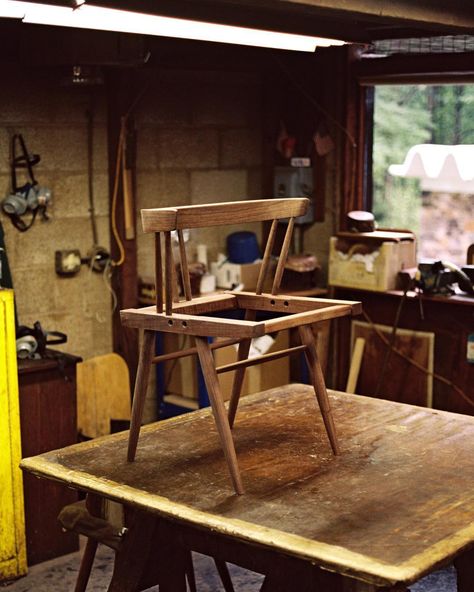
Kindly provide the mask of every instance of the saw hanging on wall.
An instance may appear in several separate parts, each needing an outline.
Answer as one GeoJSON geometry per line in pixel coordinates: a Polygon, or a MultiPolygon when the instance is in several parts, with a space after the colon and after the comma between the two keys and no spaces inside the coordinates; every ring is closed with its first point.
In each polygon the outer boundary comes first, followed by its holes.
{"type": "Polygon", "coordinates": [[[23,136],[19,134],[14,134],[11,139],[10,152],[11,186],[11,190],[1,203],[2,210],[8,215],[13,224],[19,231],[23,232],[31,228],[39,212],[43,220],[48,220],[46,209],[51,199],[51,193],[50,189],[39,185],[34,174],[33,167],[40,162],[40,156],[36,154],[29,154],[23,136]],[[23,171],[24,183],[19,185],[18,176],[23,171]],[[29,221],[25,222],[22,218],[26,214],[30,215],[29,221]]]}

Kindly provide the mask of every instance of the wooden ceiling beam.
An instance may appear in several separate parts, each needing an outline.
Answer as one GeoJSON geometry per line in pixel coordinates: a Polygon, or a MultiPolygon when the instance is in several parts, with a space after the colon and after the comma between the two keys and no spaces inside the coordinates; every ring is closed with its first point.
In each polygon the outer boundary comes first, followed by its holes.
{"type": "Polygon", "coordinates": [[[360,84],[367,86],[379,84],[443,84],[466,83],[474,81],[474,53],[462,53],[413,55],[397,55],[386,57],[366,58],[354,63],[354,73],[360,84]]]}
{"type": "MultiPolygon", "coordinates": [[[[158,3],[153,0],[89,0],[92,4],[149,13],[218,23],[342,39],[352,42],[367,43],[377,39],[444,34],[474,33],[474,4],[461,0],[450,0],[448,9],[442,0],[353,0],[337,3],[332,0],[184,0],[178,2],[171,0],[163,0],[158,3]]],[[[48,0],[52,2],[64,4],[67,0],[48,0]]]]}

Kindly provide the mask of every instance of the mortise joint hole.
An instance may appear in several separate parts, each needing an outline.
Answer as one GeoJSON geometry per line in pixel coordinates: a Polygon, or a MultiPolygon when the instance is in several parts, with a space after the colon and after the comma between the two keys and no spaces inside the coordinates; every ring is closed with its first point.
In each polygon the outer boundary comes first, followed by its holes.
{"type": "Polygon", "coordinates": [[[289,302],[288,301],[284,301],[284,306],[287,307],[289,306],[289,302]]]}
{"type": "Polygon", "coordinates": [[[168,325],[171,326],[173,325],[173,320],[169,319],[171,320],[168,320],[168,325]]]}
{"type": "Polygon", "coordinates": [[[185,329],[187,326],[187,322],[186,321],[182,321],[182,325],[185,329]]]}
{"type": "Polygon", "coordinates": [[[273,299],[270,301],[271,305],[275,305],[275,300],[273,299]]]}

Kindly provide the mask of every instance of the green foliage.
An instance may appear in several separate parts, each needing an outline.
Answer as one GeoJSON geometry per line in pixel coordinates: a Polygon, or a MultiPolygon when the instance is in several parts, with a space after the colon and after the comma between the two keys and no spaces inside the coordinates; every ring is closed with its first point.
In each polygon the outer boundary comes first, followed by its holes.
{"type": "Polygon", "coordinates": [[[474,85],[464,86],[455,85],[447,86],[406,85],[404,86],[377,86],[375,93],[373,160],[373,211],[380,226],[411,229],[417,233],[419,222],[419,212],[421,205],[421,193],[418,180],[393,177],[387,173],[389,165],[402,163],[409,149],[414,145],[422,143],[455,144],[465,144],[474,143],[474,85]]]}
{"type": "Polygon", "coordinates": [[[389,165],[403,162],[409,149],[416,144],[429,142],[431,134],[431,120],[427,102],[426,86],[381,86],[376,88],[375,98],[373,160],[373,190],[374,214],[380,226],[411,229],[416,232],[418,225],[418,212],[421,200],[418,180],[393,177],[387,173],[389,165]]]}

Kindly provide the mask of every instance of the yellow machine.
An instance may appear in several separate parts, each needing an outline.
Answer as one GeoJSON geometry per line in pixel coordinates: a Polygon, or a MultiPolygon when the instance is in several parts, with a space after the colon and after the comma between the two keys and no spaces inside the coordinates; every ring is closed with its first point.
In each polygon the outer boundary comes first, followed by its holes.
{"type": "Polygon", "coordinates": [[[0,581],[17,577],[25,574],[27,570],[23,498],[22,477],[19,467],[21,456],[21,443],[17,365],[16,358],[13,291],[0,289],[0,452],[0,581]]]}

